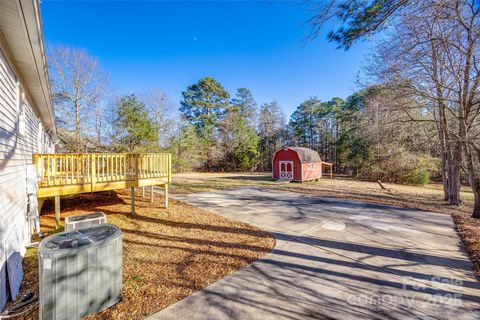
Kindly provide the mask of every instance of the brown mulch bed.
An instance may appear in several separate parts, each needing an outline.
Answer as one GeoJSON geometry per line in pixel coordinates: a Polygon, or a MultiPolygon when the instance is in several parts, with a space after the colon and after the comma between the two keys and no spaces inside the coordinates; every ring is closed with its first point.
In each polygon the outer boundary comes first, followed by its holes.
{"type": "MultiPolygon", "coordinates": [[[[137,192],[136,201],[136,215],[130,215],[130,196],[128,191],[109,192],[81,195],[62,200],[62,218],[84,212],[102,211],[106,213],[108,221],[120,227],[123,233],[123,289],[121,302],[87,319],[141,319],[156,312],[209,285],[256,260],[270,251],[275,243],[271,234],[249,225],[231,220],[172,199],[168,210],[162,207],[163,198],[157,195],[153,204],[148,198],[142,198],[141,192],[137,192]]],[[[33,290],[38,292],[38,270],[37,249],[29,249],[24,260],[25,277],[22,286],[22,294],[33,290]]],[[[52,232],[54,228],[54,209],[52,203],[45,203],[41,220],[42,230],[52,232]]],[[[28,318],[37,319],[36,312],[28,318]]]]}
{"type": "Polygon", "coordinates": [[[452,213],[452,217],[455,223],[457,231],[463,242],[465,250],[469,256],[474,265],[474,269],[477,277],[480,277],[480,219],[472,218],[470,214],[467,214],[462,212],[452,213]]]}

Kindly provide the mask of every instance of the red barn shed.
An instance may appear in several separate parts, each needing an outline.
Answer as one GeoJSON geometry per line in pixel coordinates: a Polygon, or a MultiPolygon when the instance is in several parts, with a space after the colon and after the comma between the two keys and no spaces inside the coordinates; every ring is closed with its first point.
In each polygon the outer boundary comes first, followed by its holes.
{"type": "Polygon", "coordinates": [[[282,179],[302,182],[322,177],[322,168],[324,164],[329,165],[331,171],[331,164],[322,162],[318,153],[312,149],[299,147],[286,147],[276,152],[273,158],[272,166],[273,170],[272,175],[274,179],[282,179]]]}

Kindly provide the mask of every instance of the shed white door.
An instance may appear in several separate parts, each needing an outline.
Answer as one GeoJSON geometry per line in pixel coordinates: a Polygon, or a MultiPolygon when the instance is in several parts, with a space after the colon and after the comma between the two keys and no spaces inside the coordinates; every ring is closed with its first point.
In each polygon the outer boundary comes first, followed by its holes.
{"type": "Polygon", "coordinates": [[[293,161],[279,161],[279,165],[280,179],[291,180],[292,180],[294,176],[293,167],[293,161]]]}

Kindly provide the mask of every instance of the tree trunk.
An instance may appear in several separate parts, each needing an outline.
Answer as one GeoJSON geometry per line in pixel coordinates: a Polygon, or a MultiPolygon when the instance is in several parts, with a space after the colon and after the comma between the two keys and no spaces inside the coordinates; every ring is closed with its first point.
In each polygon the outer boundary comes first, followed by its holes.
{"type": "Polygon", "coordinates": [[[339,161],[338,160],[338,142],[339,128],[337,120],[335,120],[335,136],[334,153],[334,158],[335,158],[333,162],[335,166],[335,172],[338,172],[339,161]]]}
{"type": "Polygon", "coordinates": [[[467,144],[465,143],[464,147],[467,166],[468,172],[469,183],[471,187],[472,191],[474,195],[474,206],[472,214],[472,217],[480,219],[480,177],[479,179],[480,174],[476,171],[475,172],[475,167],[473,157],[469,149],[467,144]]]}
{"type": "Polygon", "coordinates": [[[472,187],[473,192],[474,196],[474,206],[472,216],[473,218],[480,219],[480,184],[475,187],[477,188],[472,187]]]}
{"type": "Polygon", "coordinates": [[[100,146],[101,142],[101,137],[102,127],[102,123],[100,115],[97,115],[96,122],[97,140],[97,141],[100,146]]]}
{"type": "Polygon", "coordinates": [[[75,103],[75,125],[76,145],[76,152],[79,153],[81,152],[81,143],[80,124],[80,116],[78,100],[76,100],[75,103]]]}
{"type": "Polygon", "coordinates": [[[444,195],[444,201],[448,202],[449,196],[449,191],[450,187],[449,185],[448,168],[446,156],[442,155],[441,160],[441,172],[444,195]]]}
{"type": "Polygon", "coordinates": [[[449,191],[450,187],[449,186],[448,165],[447,161],[448,157],[448,153],[446,147],[445,136],[445,132],[440,128],[442,127],[437,125],[437,129],[439,134],[440,147],[441,151],[440,158],[441,156],[441,173],[444,195],[444,201],[448,202],[449,198],[449,191]]]}
{"type": "Polygon", "coordinates": [[[460,176],[460,164],[462,160],[462,147],[458,143],[453,146],[450,139],[447,121],[443,104],[440,103],[438,107],[439,109],[439,120],[437,123],[437,129],[439,132],[439,136],[441,151],[441,170],[445,201],[452,205],[459,205],[461,201],[460,196],[460,189],[461,185],[460,176]]]}
{"type": "MultiPolygon", "coordinates": [[[[473,210],[472,217],[476,218],[480,218],[480,173],[477,169],[474,162],[475,161],[472,152],[474,152],[469,145],[469,137],[467,131],[467,127],[465,121],[462,117],[459,122],[460,132],[460,137],[462,137],[462,145],[467,169],[467,173],[470,186],[474,195],[474,206],[473,210]]],[[[459,113],[463,116],[462,109],[459,113]]]]}
{"type": "MultiPolygon", "coordinates": [[[[438,115],[438,119],[436,123],[439,136],[441,152],[441,170],[444,194],[444,200],[452,204],[451,200],[456,198],[456,196],[452,194],[452,190],[456,190],[452,186],[453,181],[456,181],[455,170],[451,167],[455,165],[452,158],[451,145],[447,118],[445,112],[445,105],[444,94],[442,85],[442,79],[439,74],[442,64],[439,62],[437,53],[438,47],[436,40],[430,37],[432,65],[432,71],[436,92],[438,115]]],[[[459,179],[459,172],[458,175],[458,180],[459,179]]]]}
{"type": "Polygon", "coordinates": [[[461,181],[460,176],[460,164],[462,161],[462,147],[458,142],[449,153],[448,165],[449,185],[448,202],[452,205],[460,205],[461,201],[460,196],[461,181]]]}
{"type": "Polygon", "coordinates": [[[448,195],[448,200],[449,204],[454,205],[460,205],[461,200],[460,199],[460,189],[461,185],[460,178],[460,170],[459,166],[455,161],[451,161],[449,164],[449,183],[448,188],[449,186],[448,195]]]}

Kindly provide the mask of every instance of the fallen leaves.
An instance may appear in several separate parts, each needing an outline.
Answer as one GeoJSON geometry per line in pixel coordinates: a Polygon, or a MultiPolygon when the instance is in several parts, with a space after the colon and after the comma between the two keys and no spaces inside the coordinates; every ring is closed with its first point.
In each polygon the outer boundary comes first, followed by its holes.
{"type": "MultiPolygon", "coordinates": [[[[70,215],[98,211],[106,212],[108,221],[120,227],[123,233],[123,289],[121,301],[114,306],[95,315],[89,316],[88,319],[140,319],[152,314],[172,304],[247,265],[269,252],[275,244],[271,234],[244,223],[233,221],[218,215],[171,199],[170,209],[164,209],[161,198],[156,194],[154,203],[150,202],[149,195],[144,199],[139,191],[136,197],[136,215],[130,214],[130,196],[128,191],[111,192],[88,194],[62,199],[62,219],[70,215]]],[[[38,291],[38,273],[36,249],[30,249],[24,261],[25,276],[22,288],[22,292],[38,291]]],[[[55,223],[53,204],[46,202],[41,217],[42,231],[53,231],[55,223]]],[[[37,314],[31,314],[32,319],[37,319],[37,314]]]]}

